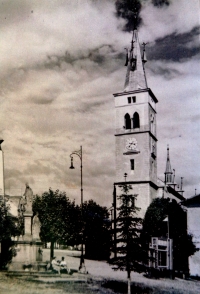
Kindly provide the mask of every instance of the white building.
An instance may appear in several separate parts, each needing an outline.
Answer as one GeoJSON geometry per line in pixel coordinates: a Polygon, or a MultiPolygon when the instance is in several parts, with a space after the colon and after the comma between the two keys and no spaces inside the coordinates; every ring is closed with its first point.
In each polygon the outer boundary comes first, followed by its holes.
{"type": "Polygon", "coordinates": [[[193,237],[193,241],[195,245],[199,250],[193,255],[189,257],[189,261],[190,275],[195,276],[200,276],[200,194],[192,197],[188,199],[184,202],[184,206],[187,207],[187,219],[188,233],[192,235],[193,237]]]}

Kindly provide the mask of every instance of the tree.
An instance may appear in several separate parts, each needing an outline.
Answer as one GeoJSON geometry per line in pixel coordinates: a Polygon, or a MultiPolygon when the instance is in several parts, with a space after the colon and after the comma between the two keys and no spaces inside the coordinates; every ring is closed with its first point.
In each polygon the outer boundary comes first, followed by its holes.
{"type": "Polygon", "coordinates": [[[123,193],[117,197],[119,201],[119,206],[117,209],[118,213],[116,221],[117,222],[116,226],[117,234],[116,243],[117,241],[116,248],[117,256],[111,259],[110,262],[114,267],[112,268],[115,270],[123,270],[127,271],[128,289],[128,293],[130,293],[130,286],[131,282],[130,278],[131,271],[136,271],[140,272],[142,270],[143,250],[140,243],[140,235],[142,223],[142,219],[137,216],[137,212],[141,209],[135,206],[135,202],[137,195],[128,194],[132,187],[132,186],[126,183],[120,186],[123,193]]]}
{"type": "Polygon", "coordinates": [[[54,191],[50,188],[48,192],[44,192],[41,197],[36,196],[33,202],[33,210],[34,214],[38,214],[39,219],[41,223],[40,235],[42,242],[50,242],[51,244],[50,259],[52,259],[54,252],[54,246],[55,242],[59,242],[61,244],[68,242],[69,243],[73,243],[78,237],[79,227],[77,230],[76,226],[78,226],[77,221],[74,220],[80,215],[79,208],[76,206],[74,201],[70,201],[65,192],[61,192],[58,190],[54,191]]]}
{"type": "Polygon", "coordinates": [[[7,207],[4,201],[0,202],[0,241],[1,245],[0,262],[0,269],[5,268],[8,263],[12,260],[12,258],[16,253],[13,247],[13,243],[11,239],[11,237],[19,236],[20,232],[18,229],[17,222],[17,218],[14,218],[9,212],[9,207],[7,207]]]}
{"type": "Polygon", "coordinates": [[[99,205],[92,200],[83,202],[83,236],[85,244],[85,257],[92,259],[98,259],[100,260],[109,258],[110,250],[110,234],[109,227],[110,229],[109,213],[107,208],[99,205]]]}
{"type": "Polygon", "coordinates": [[[175,271],[180,272],[188,273],[188,257],[194,254],[196,250],[195,246],[192,241],[192,236],[187,233],[187,217],[186,213],[178,203],[174,200],[167,199],[161,198],[155,198],[148,208],[145,215],[143,225],[143,229],[141,235],[142,244],[146,250],[146,259],[148,254],[149,244],[152,237],[162,237],[169,238],[173,239],[173,265],[175,271]],[[163,221],[167,216],[169,224],[163,221]],[[167,225],[169,225],[169,237],[168,234],[168,230],[167,225]]]}

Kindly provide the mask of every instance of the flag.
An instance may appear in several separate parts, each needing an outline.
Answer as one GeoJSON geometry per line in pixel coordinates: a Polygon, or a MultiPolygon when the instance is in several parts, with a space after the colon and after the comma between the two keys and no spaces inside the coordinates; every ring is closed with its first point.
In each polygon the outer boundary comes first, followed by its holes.
{"type": "Polygon", "coordinates": [[[162,221],[168,222],[168,216],[162,221]]]}

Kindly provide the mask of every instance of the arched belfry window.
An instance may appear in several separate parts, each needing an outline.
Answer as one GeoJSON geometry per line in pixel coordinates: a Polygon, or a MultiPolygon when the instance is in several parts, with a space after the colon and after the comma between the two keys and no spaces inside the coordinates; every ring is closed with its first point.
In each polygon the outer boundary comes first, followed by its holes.
{"type": "Polygon", "coordinates": [[[136,111],[133,116],[133,128],[139,128],[140,126],[140,120],[139,115],[136,111]]]}
{"type": "Polygon", "coordinates": [[[127,112],[124,118],[125,118],[125,129],[131,129],[131,119],[129,114],[127,112]]]}

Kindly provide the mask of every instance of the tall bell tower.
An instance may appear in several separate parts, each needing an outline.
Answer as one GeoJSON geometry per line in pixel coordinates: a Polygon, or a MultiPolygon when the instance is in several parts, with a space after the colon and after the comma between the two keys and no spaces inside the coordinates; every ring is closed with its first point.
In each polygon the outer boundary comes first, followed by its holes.
{"type": "Polygon", "coordinates": [[[157,148],[156,125],[156,107],[157,99],[151,90],[147,85],[145,70],[146,57],[145,50],[145,43],[143,43],[143,50],[142,55],[139,42],[137,29],[134,28],[130,49],[126,49],[127,51],[126,61],[127,71],[125,81],[124,91],[119,93],[114,93],[115,107],[115,128],[116,150],[116,180],[114,184],[116,193],[118,196],[120,193],[119,187],[124,181],[124,174],[127,173],[126,182],[132,185],[133,190],[130,192],[133,194],[137,194],[136,206],[141,208],[139,215],[143,217],[152,199],[156,197],[157,193],[157,148]]]}

